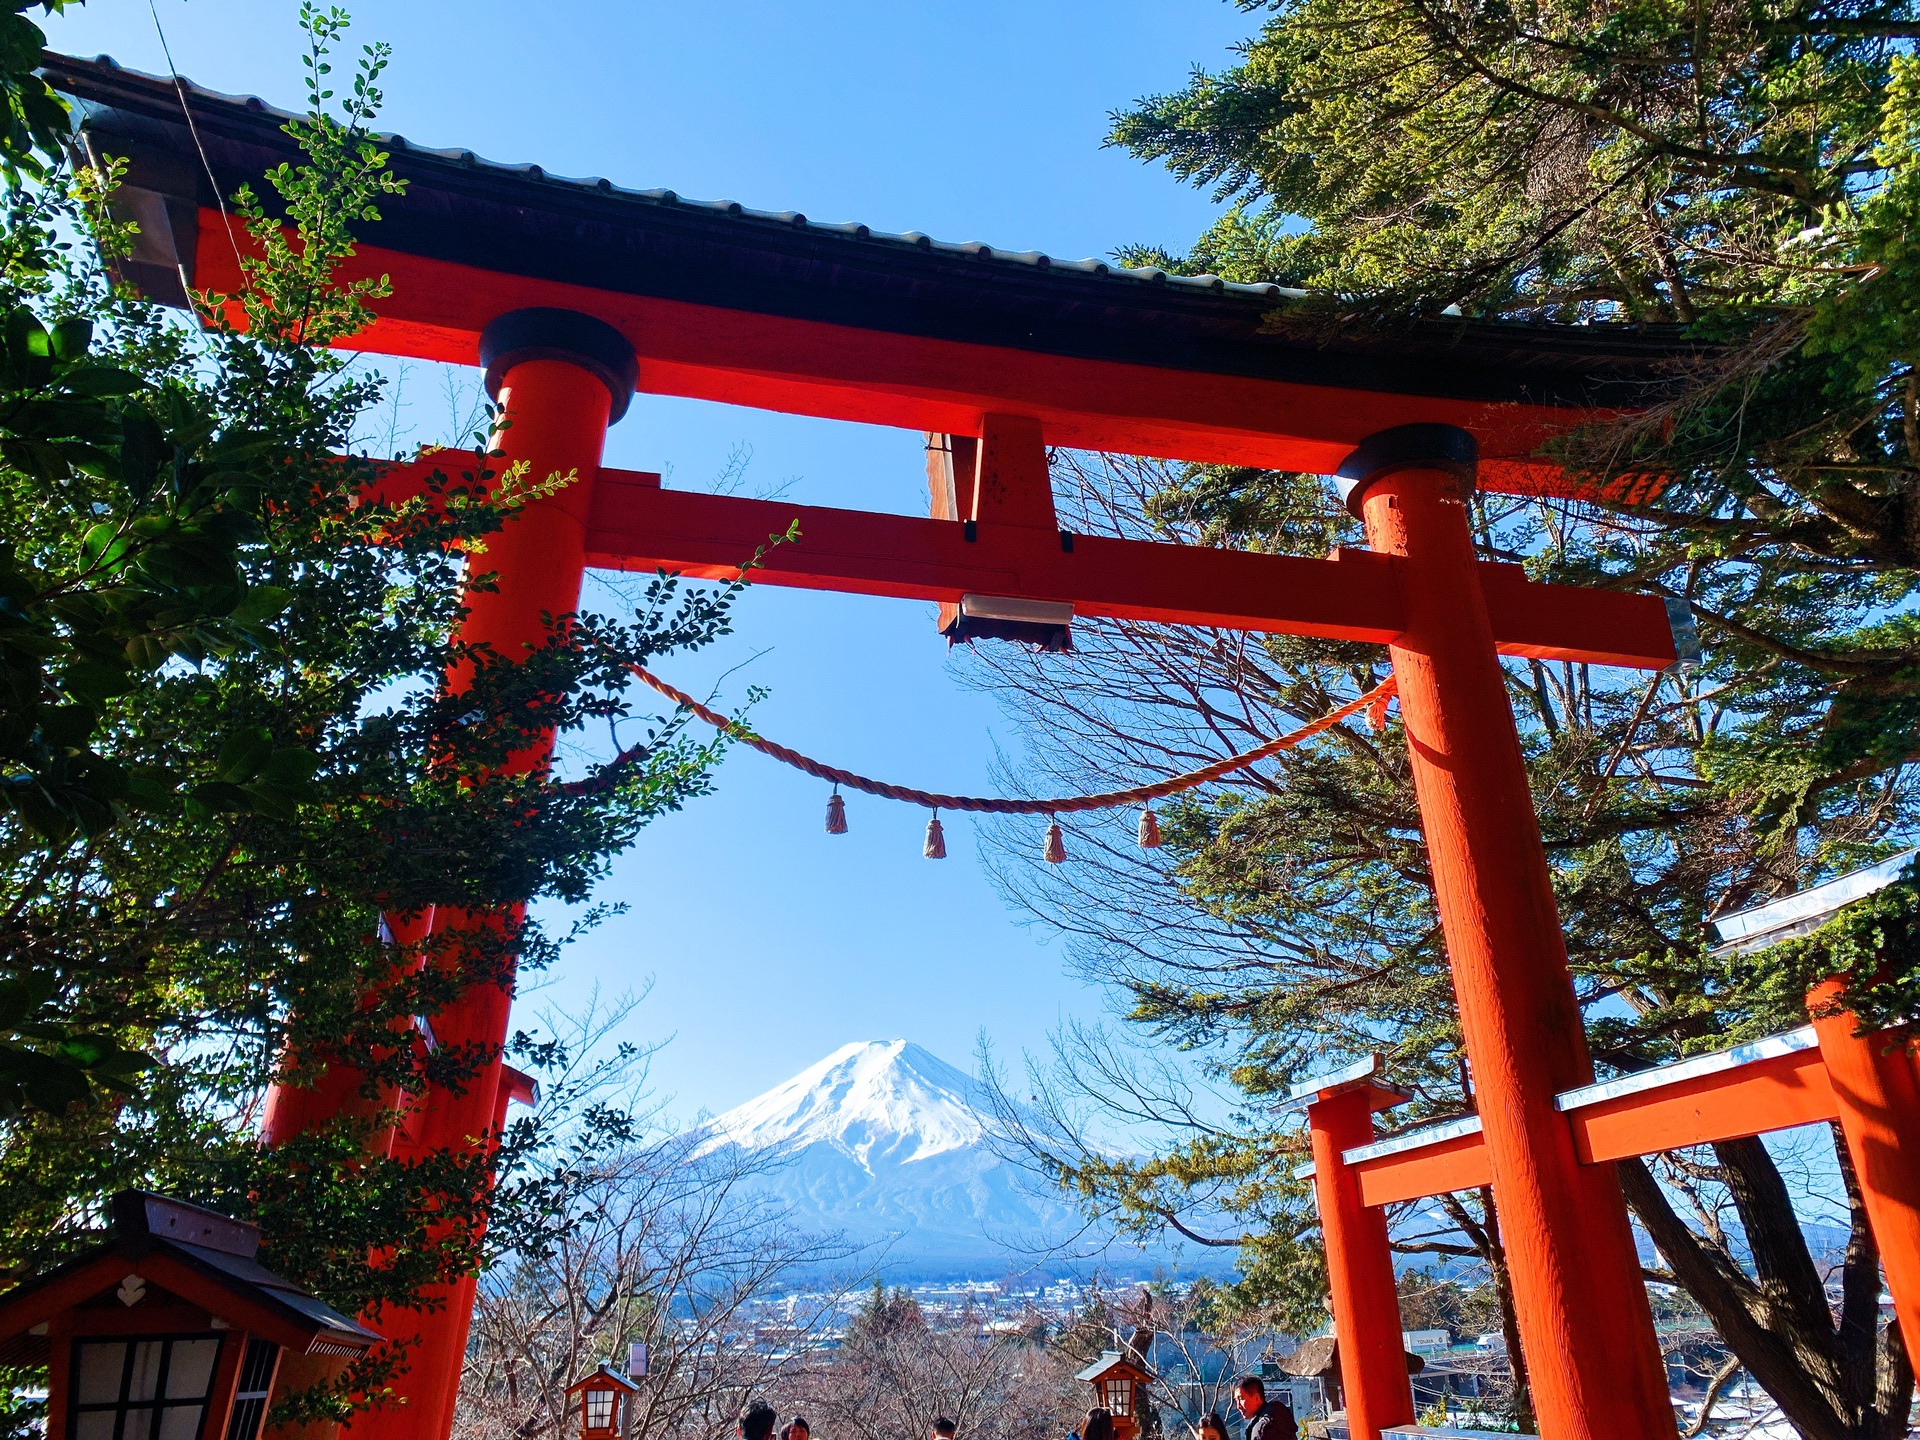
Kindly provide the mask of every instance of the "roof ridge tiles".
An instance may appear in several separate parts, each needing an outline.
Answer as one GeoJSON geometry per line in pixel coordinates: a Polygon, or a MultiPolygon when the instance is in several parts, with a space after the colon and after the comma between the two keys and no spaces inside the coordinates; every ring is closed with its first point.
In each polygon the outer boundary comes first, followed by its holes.
{"type": "MultiPolygon", "coordinates": [[[[1102,279],[1127,279],[1235,294],[1269,301],[1305,298],[1311,293],[1265,282],[1232,282],[1216,276],[1187,276],[1155,268],[1130,267],[1093,259],[1066,262],[1037,249],[1017,250],[973,242],[943,242],[918,231],[889,232],[855,221],[824,223],[811,220],[803,212],[762,210],[732,201],[690,199],[663,187],[633,188],[602,177],[575,177],[556,174],[533,162],[506,162],[487,159],[464,147],[437,147],[413,142],[397,132],[375,132],[371,139],[409,157],[434,159],[542,180],[570,188],[598,191],[645,202],[711,210],[749,221],[759,220],[881,243],[897,243],[1042,269],[1057,268],[1102,279]]],[[[181,76],[167,77],[126,66],[104,53],[90,61],[49,52],[47,58],[55,64],[92,65],[129,77],[172,88],[177,82],[190,96],[291,122],[306,119],[306,114],[276,106],[255,95],[229,94],[181,76]]]]}

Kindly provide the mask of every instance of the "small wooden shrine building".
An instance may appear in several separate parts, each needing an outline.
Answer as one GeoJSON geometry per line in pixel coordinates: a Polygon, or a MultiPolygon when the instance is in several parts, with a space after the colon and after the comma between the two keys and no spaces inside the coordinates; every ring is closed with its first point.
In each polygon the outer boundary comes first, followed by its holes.
{"type": "Polygon", "coordinates": [[[0,1365],[46,1365],[50,1380],[46,1433],[61,1440],[120,1440],[151,1435],[216,1440],[257,1440],[277,1382],[314,1380],[379,1343],[381,1337],[255,1262],[261,1234],[255,1227],[188,1203],[131,1190],[113,1198],[107,1239],[74,1259],[0,1296],[0,1365]]]}

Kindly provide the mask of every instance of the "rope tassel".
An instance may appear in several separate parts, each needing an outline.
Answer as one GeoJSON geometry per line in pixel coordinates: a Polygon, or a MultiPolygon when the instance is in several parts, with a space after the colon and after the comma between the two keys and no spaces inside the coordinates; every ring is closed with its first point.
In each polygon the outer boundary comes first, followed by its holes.
{"type": "Polygon", "coordinates": [[[848,832],[844,798],[837,791],[830,796],[828,803],[825,828],[827,833],[833,835],[842,835],[848,832]]]}
{"type": "Polygon", "coordinates": [[[1157,816],[1151,807],[1142,810],[1138,827],[1138,845],[1144,849],[1159,848],[1163,844],[1157,816]]]}
{"type": "Polygon", "coordinates": [[[947,856],[942,825],[936,811],[928,822],[923,850],[924,858],[935,860],[945,859],[947,856]]]}
{"type": "Polygon", "coordinates": [[[1043,855],[1047,863],[1056,864],[1064,862],[1066,858],[1063,833],[1058,821],[1050,822],[1045,837],[1043,855]]]}

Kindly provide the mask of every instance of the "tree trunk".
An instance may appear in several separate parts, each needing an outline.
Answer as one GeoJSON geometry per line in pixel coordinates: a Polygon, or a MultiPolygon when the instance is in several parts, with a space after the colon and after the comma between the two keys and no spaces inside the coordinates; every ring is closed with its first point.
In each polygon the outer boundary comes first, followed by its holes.
{"type": "Polygon", "coordinates": [[[1483,1187],[1481,1194],[1486,1218],[1487,1260],[1500,1311],[1502,1333],[1507,1348],[1513,1384],[1513,1416],[1521,1433],[1532,1433],[1535,1424],[1531,1402],[1530,1382],[1520,1336],[1509,1271],[1500,1232],[1493,1193],[1490,1187],[1483,1187]]]}
{"type": "MultiPolygon", "coordinates": [[[[1833,1318],[1825,1296],[1823,1280],[1814,1262],[1783,1178],[1759,1137],[1748,1137],[1716,1143],[1713,1148],[1722,1166],[1746,1236],[1757,1283],[1775,1317],[1774,1328],[1782,1324],[1805,1333],[1826,1335],[1833,1330],[1833,1318]]],[[[1827,1383],[1841,1382],[1836,1369],[1827,1383]]]]}
{"type": "Polygon", "coordinates": [[[1883,1349],[1879,1325],[1879,1302],[1882,1286],[1877,1247],[1867,1217],[1855,1167],[1839,1125],[1833,1126],[1838,1168],[1850,1208],[1850,1235],[1842,1269],[1842,1295],[1838,1339],[1842,1367],[1850,1392],[1857,1396],[1864,1440],[1897,1440],[1906,1433],[1914,1383],[1913,1368],[1897,1320],[1887,1327],[1883,1349]]]}
{"type": "Polygon", "coordinates": [[[1760,1287],[1737,1267],[1728,1254],[1697,1236],[1674,1210],[1644,1159],[1618,1161],[1617,1168],[1628,1203],[1659,1249],[1673,1275],[1707,1313],[1725,1343],[1807,1440],[1866,1440],[1836,1402],[1840,1398],[1814,1380],[1812,1371],[1836,1374],[1833,1326],[1825,1317],[1817,1330],[1793,1323],[1790,1311],[1776,1310],[1760,1287]]]}

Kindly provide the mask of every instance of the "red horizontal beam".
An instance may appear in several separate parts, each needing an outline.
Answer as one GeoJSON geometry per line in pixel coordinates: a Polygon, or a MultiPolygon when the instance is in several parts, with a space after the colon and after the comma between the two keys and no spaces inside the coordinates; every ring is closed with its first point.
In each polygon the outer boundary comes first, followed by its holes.
{"type": "MultiPolygon", "coordinates": [[[[1838,1116],[1837,1105],[1820,1051],[1811,1048],[1580,1107],[1566,1116],[1580,1162],[1596,1164],[1828,1121],[1838,1116]]],[[[1385,1205],[1492,1183],[1484,1136],[1475,1133],[1364,1161],[1353,1167],[1366,1205],[1385,1205]]]]}
{"type": "Polygon", "coordinates": [[[800,538],[773,546],[751,578],[758,583],[950,603],[970,592],[1072,604],[1077,615],[1287,633],[1384,643],[1401,629],[1391,558],[1352,551],[1338,560],[1315,560],[1075,535],[1070,553],[1057,531],[981,523],[970,543],[963,523],[654,489],[614,479],[603,471],[595,492],[587,537],[588,564],[607,569],[671,571],[713,579],[731,578],[758,546],[797,523],[800,538]]]}
{"type": "Polygon", "coordinates": [[[1369,1159],[1354,1167],[1363,1204],[1377,1206],[1490,1185],[1490,1165],[1483,1136],[1476,1133],[1454,1137],[1420,1149],[1369,1159]]]}
{"type": "MultiPolygon", "coordinates": [[[[1450,423],[1470,430],[1481,444],[1483,485],[1524,494],[1569,494],[1568,481],[1530,458],[1544,441],[1593,416],[1545,406],[1406,395],[1081,358],[917,336],[604,291],[575,284],[502,274],[362,243],[342,268],[341,279],[391,277],[393,293],[373,304],[379,319],[345,348],[474,366],[481,329],[496,316],[520,307],[555,306],[592,314],[619,329],[636,348],[640,391],[928,432],[979,435],[986,414],[1015,414],[1039,419],[1046,443],[1104,452],[1331,473],[1363,437],[1392,426],[1417,422],[1450,423]]],[[[218,212],[201,211],[194,270],[199,287],[226,294],[241,290],[233,242],[218,212]]]]}
{"type": "Polygon", "coordinates": [[[1820,1051],[1809,1049],[1746,1064],[1734,1071],[1714,1073],[1648,1092],[1625,1095],[1575,1110],[1569,1114],[1577,1155],[1589,1164],[1758,1134],[1837,1118],[1838,1110],[1820,1051]]]}
{"type": "MultiPolygon", "coordinates": [[[[1325,560],[1090,536],[1063,537],[1057,531],[981,523],[970,542],[963,523],[662,489],[658,474],[602,468],[594,485],[586,539],[587,563],[594,568],[630,571],[664,570],[705,579],[731,580],[759,548],[768,547],[754,583],[950,603],[969,593],[1067,603],[1084,616],[1389,643],[1403,629],[1393,557],[1346,549],[1325,560]],[[799,539],[768,546],[797,523],[799,539]]],[[[1661,669],[1676,659],[1663,603],[1647,596],[1528,582],[1518,565],[1485,564],[1480,574],[1497,641],[1505,654],[1661,669]]],[[[416,494],[436,468],[454,479],[470,461],[463,451],[387,468],[372,493],[389,502],[416,494]]]]}
{"type": "MultiPolygon", "coordinates": [[[[971,542],[962,523],[664,490],[617,472],[602,471],[594,496],[587,537],[588,564],[608,569],[661,570],[725,579],[770,536],[798,523],[799,539],[772,547],[755,582],[952,603],[970,592],[1071,604],[1077,615],[1388,643],[1403,629],[1393,558],[1364,551],[1340,551],[1326,560],[1077,535],[1069,551],[1058,532],[980,523],[971,542]]],[[[1676,659],[1664,604],[1647,596],[1528,583],[1517,567],[1489,565],[1482,577],[1497,642],[1505,653],[1661,669],[1676,659]]]]}

